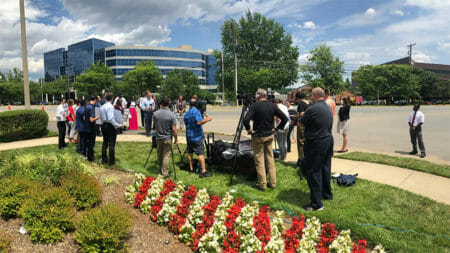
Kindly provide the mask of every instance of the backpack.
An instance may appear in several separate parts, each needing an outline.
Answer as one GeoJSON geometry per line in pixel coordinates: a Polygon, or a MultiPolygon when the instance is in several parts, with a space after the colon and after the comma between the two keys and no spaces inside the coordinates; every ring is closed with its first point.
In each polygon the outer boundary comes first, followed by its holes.
{"type": "Polygon", "coordinates": [[[339,176],[335,178],[335,182],[340,186],[351,186],[355,184],[356,182],[356,178],[358,175],[359,174],[350,175],[340,174],[339,176]]]}

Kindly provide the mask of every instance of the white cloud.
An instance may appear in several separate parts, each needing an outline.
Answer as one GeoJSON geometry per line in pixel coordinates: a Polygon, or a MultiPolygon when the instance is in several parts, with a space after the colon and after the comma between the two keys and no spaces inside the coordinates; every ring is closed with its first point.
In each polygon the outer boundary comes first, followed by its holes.
{"type": "Polygon", "coordinates": [[[316,26],[314,22],[312,21],[307,21],[303,23],[303,28],[307,29],[311,29],[312,30],[316,29],[316,26]]]}
{"type": "Polygon", "coordinates": [[[371,17],[375,16],[376,14],[376,13],[375,9],[371,8],[368,8],[364,14],[364,16],[371,17]]]}
{"type": "Polygon", "coordinates": [[[400,16],[404,16],[404,12],[401,10],[397,10],[399,9],[395,10],[391,10],[391,14],[393,15],[400,16]]]}

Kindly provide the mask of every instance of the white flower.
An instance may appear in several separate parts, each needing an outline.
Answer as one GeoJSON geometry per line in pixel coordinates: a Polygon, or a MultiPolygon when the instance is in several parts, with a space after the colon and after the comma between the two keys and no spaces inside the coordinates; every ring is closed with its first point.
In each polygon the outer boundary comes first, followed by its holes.
{"type": "Polygon", "coordinates": [[[353,247],[353,243],[350,236],[351,233],[350,230],[344,230],[342,231],[341,231],[336,239],[331,243],[330,248],[330,252],[344,253],[351,252],[353,247]]]}
{"type": "Polygon", "coordinates": [[[141,212],[146,214],[150,212],[152,204],[159,198],[161,190],[162,190],[164,183],[164,178],[160,176],[156,179],[150,184],[150,187],[147,193],[146,199],[142,202],[140,210],[141,212]]]}
{"type": "Polygon", "coordinates": [[[177,210],[177,208],[176,208],[180,203],[183,196],[184,190],[184,184],[180,181],[175,185],[177,185],[175,189],[171,192],[169,194],[165,200],[165,201],[162,208],[158,214],[157,217],[157,223],[161,225],[167,225],[169,221],[170,215],[175,214],[177,210]]]}
{"type": "Polygon", "coordinates": [[[383,246],[381,245],[376,245],[372,252],[377,253],[384,253],[386,252],[383,246]]]}
{"type": "Polygon", "coordinates": [[[272,220],[271,225],[271,235],[270,240],[265,248],[265,252],[270,253],[275,253],[284,251],[284,240],[282,239],[283,223],[282,217],[284,216],[284,212],[282,211],[278,211],[277,210],[276,215],[272,220]]]}
{"type": "Polygon", "coordinates": [[[297,250],[297,252],[316,252],[316,245],[318,241],[320,238],[321,229],[321,225],[320,220],[315,217],[313,217],[306,220],[306,225],[303,231],[303,236],[301,240],[300,241],[299,246],[297,250]]]}
{"type": "Polygon", "coordinates": [[[204,212],[205,211],[201,208],[207,204],[208,204],[210,198],[206,190],[207,189],[201,189],[197,194],[195,201],[189,209],[189,214],[184,225],[181,228],[181,232],[179,236],[180,240],[187,243],[192,241],[192,235],[195,231],[195,227],[201,222],[204,212]]]}
{"type": "Polygon", "coordinates": [[[124,194],[125,200],[125,202],[129,204],[133,204],[135,197],[135,196],[137,192],[135,189],[134,185],[131,185],[127,186],[124,194]]]}

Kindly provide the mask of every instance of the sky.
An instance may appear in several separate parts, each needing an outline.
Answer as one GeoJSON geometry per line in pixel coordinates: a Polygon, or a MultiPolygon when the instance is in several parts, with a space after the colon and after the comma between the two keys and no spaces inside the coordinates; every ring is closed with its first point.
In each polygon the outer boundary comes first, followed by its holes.
{"type": "MultiPolygon", "coordinates": [[[[230,18],[239,19],[247,10],[260,13],[282,24],[287,33],[291,34],[294,45],[298,46],[300,55],[298,61],[302,64],[307,60],[309,51],[320,44],[330,46],[334,55],[344,62],[344,66],[347,76],[361,65],[368,64],[378,64],[407,56],[408,51],[407,44],[416,43],[413,49],[413,59],[420,62],[450,64],[450,0],[163,0],[25,0],[25,8],[30,78],[36,80],[44,75],[43,53],[58,48],[93,37],[113,42],[117,45],[130,45],[139,44],[154,46],[177,47],[182,44],[188,44],[198,50],[221,49],[220,36],[220,28],[224,21],[230,18]]],[[[22,68],[21,55],[19,0],[1,0],[0,5],[0,71],[4,72],[14,67],[22,68]]]]}

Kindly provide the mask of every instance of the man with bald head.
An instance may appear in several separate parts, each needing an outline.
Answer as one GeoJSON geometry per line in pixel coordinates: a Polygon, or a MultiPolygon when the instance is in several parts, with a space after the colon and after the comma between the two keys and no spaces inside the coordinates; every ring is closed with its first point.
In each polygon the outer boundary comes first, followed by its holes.
{"type": "Polygon", "coordinates": [[[311,195],[311,203],[303,208],[308,211],[319,211],[323,209],[322,199],[332,199],[333,197],[331,190],[331,158],[333,154],[333,147],[334,141],[331,133],[333,120],[333,114],[331,108],[325,103],[325,91],[321,88],[314,88],[312,91],[312,98],[313,104],[308,107],[298,122],[305,127],[304,161],[303,165],[311,195]]]}

